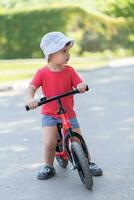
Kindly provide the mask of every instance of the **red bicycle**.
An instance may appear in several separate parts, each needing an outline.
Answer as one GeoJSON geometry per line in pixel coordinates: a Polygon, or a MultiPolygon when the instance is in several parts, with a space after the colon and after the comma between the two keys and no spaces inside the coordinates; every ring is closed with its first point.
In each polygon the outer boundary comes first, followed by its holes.
{"type": "MultiPolygon", "coordinates": [[[[87,189],[91,190],[93,186],[93,180],[92,175],[89,169],[89,156],[87,147],[85,142],[82,136],[76,132],[72,131],[72,130],[68,115],[64,108],[60,99],[67,96],[72,95],[79,93],[80,93],[78,89],[75,89],[75,90],[62,94],[61,95],[46,99],[45,97],[41,98],[39,102],[38,101],[38,106],[40,106],[49,102],[54,101],[56,100],[58,104],[59,108],[58,115],[60,116],[62,123],[58,123],[57,126],[58,130],[57,143],[56,149],[55,156],[58,162],[61,167],[66,168],[68,164],[68,161],[70,161],[72,165],[74,170],[77,169],[79,175],[82,182],[87,189]]],[[[26,110],[30,110],[28,106],[26,106],[26,110]]],[[[87,85],[86,91],[88,91],[88,87],[87,85]]]]}

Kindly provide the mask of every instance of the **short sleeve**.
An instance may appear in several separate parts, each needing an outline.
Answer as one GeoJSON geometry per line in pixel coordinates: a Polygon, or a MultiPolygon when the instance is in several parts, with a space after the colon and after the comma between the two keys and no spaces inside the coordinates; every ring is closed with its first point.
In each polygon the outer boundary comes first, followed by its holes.
{"type": "Polygon", "coordinates": [[[31,84],[35,86],[37,88],[39,88],[42,84],[42,75],[43,73],[41,69],[37,70],[37,71],[34,76],[30,83],[31,84]]]}
{"type": "Polygon", "coordinates": [[[70,66],[71,79],[72,87],[76,88],[78,84],[84,82],[82,80],[75,70],[71,67],[70,66]]]}

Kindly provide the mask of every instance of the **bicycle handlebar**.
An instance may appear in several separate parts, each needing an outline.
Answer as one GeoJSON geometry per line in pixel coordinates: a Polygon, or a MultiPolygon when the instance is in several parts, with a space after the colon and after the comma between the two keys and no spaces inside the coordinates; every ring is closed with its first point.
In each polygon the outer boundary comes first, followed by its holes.
{"type": "MultiPolygon", "coordinates": [[[[60,95],[56,96],[46,99],[45,97],[41,98],[39,102],[37,102],[38,106],[40,106],[47,103],[55,100],[59,98],[62,98],[66,96],[73,95],[79,93],[80,93],[78,89],[76,89],[69,92],[65,93],[64,93],[60,95]]],[[[26,111],[29,111],[30,109],[28,105],[25,106],[26,111]]],[[[89,89],[87,84],[86,87],[86,91],[90,90],[89,89]]]]}

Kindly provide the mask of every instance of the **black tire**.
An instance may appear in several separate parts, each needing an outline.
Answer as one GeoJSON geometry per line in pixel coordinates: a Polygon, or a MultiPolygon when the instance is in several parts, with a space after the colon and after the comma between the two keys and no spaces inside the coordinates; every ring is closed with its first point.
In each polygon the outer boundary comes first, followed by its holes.
{"type": "MultiPolygon", "coordinates": [[[[62,168],[66,168],[68,164],[68,160],[63,158],[64,157],[58,156],[56,156],[56,159],[59,164],[62,168]]],[[[62,152],[62,146],[58,144],[57,143],[57,147],[56,148],[58,152],[62,152]]]]}
{"type": "Polygon", "coordinates": [[[75,164],[79,175],[82,182],[87,189],[91,190],[93,186],[93,180],[92,175],[89,168],[89,164],[87,159],[80,144],[76,142],[72,142],[71,147],[72,154],[73,158],[75,164]]]}
{"type": "Polygon", "coordinates": [[[62,168],[66,168],[68,164],[68,160],[65,159],[59,156],[56,156],[56,159],[59,164],[62,168]]]}

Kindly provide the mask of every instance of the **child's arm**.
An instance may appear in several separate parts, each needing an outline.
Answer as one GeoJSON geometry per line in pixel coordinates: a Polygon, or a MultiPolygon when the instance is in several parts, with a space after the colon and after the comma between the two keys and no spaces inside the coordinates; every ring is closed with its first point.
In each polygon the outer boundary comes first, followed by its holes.
{"type": "Polygon", "coordinates": [[[83,81],[77,73],[72,67],[68,68],[70,69],[71,77],[72,86],[75,88],[77,88],[79,91],[80,92],[82,93],[86,91],[86,84],[83,83],[83,81]]]}
{"type": "Polygon", "coordinates": [[[37,89],[36,88],[35,86],[30,84],[28,88],[28,100],[26,104],[28,105],[30,109],[35,109],[37,106],[37,102],[34,98],[35,93],[37,89]]]}

